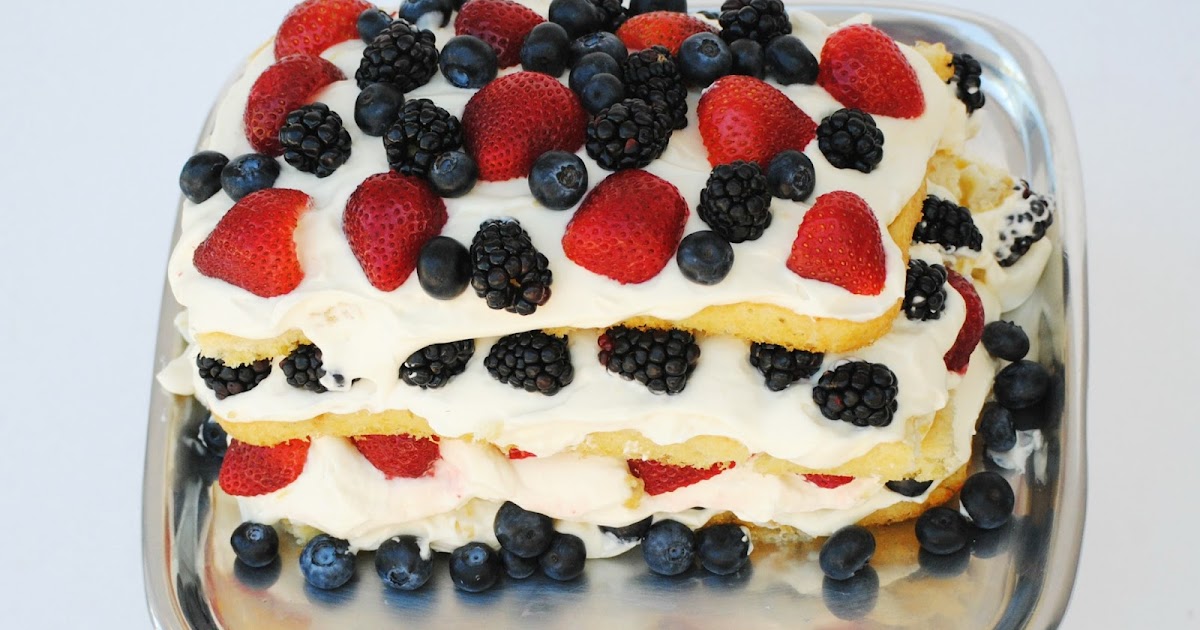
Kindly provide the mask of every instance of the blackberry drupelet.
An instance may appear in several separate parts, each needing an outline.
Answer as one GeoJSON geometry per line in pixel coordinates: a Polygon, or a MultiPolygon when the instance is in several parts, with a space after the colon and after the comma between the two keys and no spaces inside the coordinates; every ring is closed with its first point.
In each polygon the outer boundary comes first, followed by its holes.
{"type": "Polygon", "coordinates": [[[485,360],[485,366],[494,379],[516,388],[552,396],[571,383],[573,379],[573,369],[567,338],[553,336],[541,331],[530,331],[504,336],[494,344],[485,360]]]}
{"type": "Polygon", "coordinates": [[[886,365],[853,360],[823,374],[813,390],[813,398],[825,417],[832,420],[841,420],[861,427],[870,426],[882,427],[890,424],[897,408],[898,385],[896,376],[886,365]]]}
{"type": "Polygon", "coordinates": [[[951,80],[957,83],[957,97],[966,107],[968,115],[983,107],[987,100],[981,89],[981,81],[982,69],[980,63],[969,54],[954,54],[952,60],[954,74],[951,80]]]}
{"type": "Polygon", "coordinates": [[[1029,251],[1030,247],[1045,236],[1047,229],[1053,224],[1053,211],[1051,202],[1047,197],[1037,194],[1031,190],[1027,181],[1022,180],[1015,188],[1027,207],[1008,216],[999,234],[999,246],[995,254],[1001,267],[1008,267],[1014,264],[1029,251]]]}
{"type": "Polygon", "coordinates": [[[299,108],[289,113],[279,133],[279,139],[284,151],[283,157],[287,163],[304,172],[314,173],[318,178],[328,177],[349,159],[351,152],[351,138],[344,126],[341,117],[322,103],[313,103],[299,108]]]}
{"type": "Polygon", "coordinates": [[[270,359],[261,359],[248,364],[229,366],[219,359],[198,355],[196,362],[200,375],[208,388],[214,391],[218,400],[252,390],[270,374],[272,368],[270,359]]]}
{"type": "Polygon", "coordinates": [[[478,296],[485,299],[489,308],[527,315],[534,313],[538,306],[544,305],[551,296],[552,275],[547,258],[534,247],[529,236],[516,220],[493,219],[484,222],[473,239],[470,249],[472,268],[471,284],[478,296]]]}
{"type": "Polygon", "coordinates": [[[382,82],[394,84],[406,93],[427,83],[438,70],[438,54],[433,33],[427,30],[419,29],[403,19],[397,18],[366,47],[355,79],[362,89],[372,83],[382,82]]]}
{"type": "Polygon", "coordinates": [[[701,194],[697,211],[700,218],[714,231],[732,243],[758,239],[771,224],[772,216],[770,209],[771,198],[766,177],[759,166],[754,162],[736,161],[729,164],[720,165],[713,169],[701,194]]]}
{"type": "Polygon", "coordinates": [[[922,218],[914,230],[913,240],[917,242],[938,244],[951,253],[963,248],[979,251],[982,246],[982,235],[974,223],[969,209],[930,194],[923,203],[922,218]]]}
{"type": "Polygon", "coordinates": [[[945,306],[947,273],[945,267],[939,264],[930,264],[923,260],[912,258],[909,263],[906,279],[905,294],[902,307],[908,320],[923,321],[939,319],[945,306]]]}
{"type": "Polygon", "coordinates": [[[671,115],[673,129],[684,129],[687,124],[687,91],[677,64],[667,49],[661,46],[655,46],[630,54],[623,63],[623,71],[626,93],[631,97],[642,99],[653,106],[660,106],[671,115]]]}
{"type": "Polygon", "coordinates": [[[279,365],[284,374],[289,385],[316,393],[325,393],[328,389],[322,385],[319,379],[327,372],[323,369],[322,352],[317,346],[309,344],[298,345],[279,365]]]}
{"type": "Polygon", "coordinates": [[[654,329],[644,330],[618,326],[608,329],[599,339],[599,362],[609,370],[627,380],[636,380],[655,393],[677,394],[683,391],[691,374],[695,369],[701,351],[692,334],[686,331],[674,329],[654,329]]]}
{"type": "Polygon", "coordinates": [[[747,38],[757,41],[764,46],[776,36],[792,33],[792,26],[782,0],[726,0],[720,7],[721,11],[718,20],[722,29],[719,35],[727,42],[731,43],[739,39],[747,38]]]}
{"type": "Polygon", "coordinates": [[[755,342],[751,344],[749,362],[764,376],[766,386],[773,391],[782,391],[794,383],[812,376],[819,370],[824,360],[824,353],[799,350],[791,350],[779,345],[755,342]]]}
{"type": "Polygon", "coordinates": [[[475,351],[475,343],[473,339],[459,341],[433,344],[412,353],[399,368],[399,378],[409,385],[427,389],[437,389],[447,384],[456,376],[464,372],[475,351]]]}
{"type": "Polygon", "coordinates": [[[428,99],[417,99],[405,103],[398,119],[382,137],[388,162],[393,170],[409,175],[426,176],[436,157],[442,153],[458,149],[462,146],[463,136],[461,124],[458,119],[428,99]]]}
{"type": "Polygon", "coordinates": [[[849,108],[843,108],[822,120],[817,130],[818,146],[830,164],[840,169],[855,169],[869,174],[881,161],[883,156],[884,134],[877,126],[872,116],[861,110],[849,108]]]}
{"type": "Polygon", "coordinates": [[[613,171],[644,167],[663,154],[672,132],[672,116],[661,107],[655,107],[640,99],[628,98],[600,112],[588,123],[586,147],[587,152],[602,168],[613,171]]]}
{"type": "Polygon", "coordinates": [[[618,28],[628,19],[627,10],[622,4],[622,0],[589,0],[598,10],[601,17],[601,30],[615,33],[618,28]]]}

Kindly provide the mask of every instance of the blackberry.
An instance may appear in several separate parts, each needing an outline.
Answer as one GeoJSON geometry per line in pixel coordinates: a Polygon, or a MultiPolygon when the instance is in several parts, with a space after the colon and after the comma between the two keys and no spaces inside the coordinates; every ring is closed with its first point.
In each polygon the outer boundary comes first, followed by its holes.
{"type": "Polygon", "coordinates": [[[528,235],[516,220],[494,219],[484,222],[473,239],[470,249],[472,269],[471,284],[478,296],[485,299],[489,308],[527,315],[534,313],[538,306],[545,305],[551,295],[552,274],[547,258],[534,247],[528,235]]]}
{"type": "Polygon", "coordinates": [[[356,79],[359,87],[364,88],[370,84],[381,82],[394,84],[406,93],[426,84],[438,71],[438,51],[435,45],[435,37],[431,31],[419,29],[403,19],[397,18],[365,48],[356,79]]]}
{"type": "Polygon", "coordinates": [[[668,144],[672,131],[671,115],[660,107],[655,107],[640,99],[628,98],[600,112],[588,123],[586,147],[587,152],[602,168],[613,171],[645,167],[662,154],[668,144]]]}
{"type": "Polygon", "coordinates": [[[701,351],[692,334],[683,330],[671,329],[652,329],[644,330],[618,326],[608,329],[599,339],[599,360],[607,369],[627,380],[636,380],[655,393],[677,394],[683,391],[691,374],[695,369],[701,351]]]}
{"type": "Polygon", "coordinates": [[[1008,267],[1014,264],[1027,253],[1030,247],[1045,236],[1047,229],[1053,224],[1053,211],[1052,202],[1049,198],[1037,194],[1031,190],[1027,181],[1022,180],[1014,189],[1018,192],[1025,207],[1007,216],[999,235],[999,246],[995,253],[1001,267],[1008,267]]]}
{"type": "Polygon", "coordinates": [[[280,366],[289,385],[316,393],[323,393],[328,390],[320,382],[320,378],[327,373],[323,368],[322,353],[317,346],[309,344],[298,345],[286,358],[281,361],[280,366]]]}
{"type": "Polygon", "coordinates": [[[779,345],[755,342],[751,344],[749,361],[765,378],[765,384],[772,391],[782,391],[796,382],[813,376],[820,368],[824,360],[824,353],[799,350],[791,350],[779,345]]]}
{"type": "Polygon", "coordinates": [[[916,258],[910,260],[907,272],[904,298],[902,307],[908,320],[923,321],[939,319],[945,306],[947,273],[944,266],[937,264],[931,264],[916,258]]]}
{"type": "Polygon", "coordinates": [[[818,146],[830,164],[840,169],[855,169],[869,174],[881,161],[883,156],[884,134],[877,126],[871,115],[859,109],[843,108],[822,120],[817,130],[818,146]]]}
{"type": "Polygon", "coordinates": [[[952,60],[954,74],[951,80],[957,83],[957,97],[966,107],[968,115],[983,107],[987,100],[981,89],[981,81],[982,69],[980,63],[969,54],[954,54],[952,60]]]}
{"type": "Polygon", "coordinates": [[[673,129],[684,129],[687,125],[687,91],[677,64],[667,49],[662,46],[655,46],[630,54],[623,62],[623,71],[626,93],[631,97],[642,99],[653,106],[661,106],[671,117],[673,129]]]}
{"type": "Polygon", "coordinates": [[[427,389],[437,389],[447,384],[456,376],[464,372],[475,351],[475,342],[471,339],[453,342],[433,344],[412,353],[399,368],[399,378],[409,385],[427,389]]]}
{"type": "Polygon", "coordinates": [[[501,338],[494,344],[485,360],[485,366],[494,379],[516,388],[552,396],[571,383],[574,375],[567,338],[553,336],[541,331],[530,331],[509,335],[501,338]]]}
{"type": "Polygon", "coordinates": [[[382,137],[389,165],[393,170],[409,175],[426,176],[436,157],[442,153],[459,149],[463,142],[462,126],[458,119],[428,99],[418,99],[405,102],[398,119],[382,137]]]}
{"type": "Polygon", "coordinates": [[[620,26],[628,19],[627,10],[622,4],[622,0],[589,0],[598,10],[598,12],[601,17],[601,30],[615,33],[620,26]]]}
{"type": "Polygon", "coordinates": [[[792,26],[782,0],[725,0],[720,7],[721,11],[718,20],[722,29],[720,35],[727,43],[746,38],[754,40],[765,46],[770,41],[777,36],[792,33],[792,26]]]}
{"type": "Polygon", "coordinates": [[[279,140],[284,150],[283,156],[286,162],[301,171],[313,173],[319,178],[327,177],[348,160],[351,153],[351,138],[344,126],[341,117],[322,103],[313,103],[299,108],[289,113],[279,133],[279,140]]]}
{"type": "Polygon", "coordinates": [[[853,360],[823,374],[813,390],[813,398],[825,417],[832,420],[841,420],[861,427],[870,426],[884,427],[890,424],[897,407],[896,398],[898,391],[897,377],[886,365],[853,360]]]}
{"type": "Polygon", "coordinates": [[[198,355],[196,361],[199,373],[208,388],[214,391],[218,400],[245,392],[254,388],[270,374],[272,368],[270,359],[262,359],[246,364],[230,367],[219,359],[198,355]]]}
{"type": "Polygon", "coordinates": [[[950,201],[929,194],[923,203],[922,218],[914,230],[913,239],[916,242],[939,244],[949,252],[955,252],[959,247],[979,251],[982,246],[982,235],[974,223],[970,210],[950,201]]]}
{"type": "Polygon", "coordinates": [[[697,212],[700,218],[714,231],[732,243],[739,243],[760,238],[773,221],[770,209],[771,198],[766,177],[759,166],[754,162],[737,161],[718,166],[712,171],[701,194],[697,212]]]}

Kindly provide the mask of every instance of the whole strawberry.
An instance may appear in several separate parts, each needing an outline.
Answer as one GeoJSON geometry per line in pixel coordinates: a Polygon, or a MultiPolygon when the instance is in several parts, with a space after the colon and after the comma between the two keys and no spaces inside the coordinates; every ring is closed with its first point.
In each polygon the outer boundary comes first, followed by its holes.
{"type": "Polygon", "coordinates": [[[861,295],[877,295],[883,290],[886,279],[886,261],[878,222],[873,212],[863,199],[852,193],[844,191],[835,191],[821,196],[803,217],[786,266],[799,276],[838,285],[853,293],[861,295]]]}
{"type": "Polygon", "coordinates": [[[511,0],[471,0],[461,8],[455,22],[455,35],[471,35],[483,40],[495,50],[500,69],[520,63],[520,50],[526,37],[534,27],[545,21],[542,17],[527,7],[511,0]]]}
{"type": "Polygon", "coordinates": [[[275,44],[275,57],[280,60],[295,54],[318,55],[332,45],[358,38],[357,21],[360,14],[374,5],[361,0],[305,0],[291,10],[277,32],[275,44]]]}
{"type": "Polygon", "coordinates": [[[656,277],[673,257],[678,246],[689,214],[688,206],[674,185],[656,176],[641,170],[625,170],[611,175],[590,192],[568,225],[562,241],[564,251],[568,258],[588,270],[625,284],[641,283],[656,277]]]}
{"type": "Polygon", "coordinates": [[[863,23],[838,30],[826,42],[822,50],[817,83],[846,107],[860,109],[871,114],[903,118],[914,118],[921,115],[925,108],[924,96],[915,71],[896,43],[878,28],[863,23]]]}
{"type": "Polygon", "coordinates": [[[277,491],[289,485],[299,477],[305,466],[310,445],[309,440],[293,440],[273,446],[255,446],[231,439],[219,472],[218,483],[226,494],[245,497],[262,495],[277,491]]]}
{"type": "Polygon", "coordinates": [[[240,200],[224,215],[210,234],[196,249],[193,256],[193,264],[202,275],[219,279],[266,298],[284,295],[295,289],[304,277],[298,258],[294,234],[300,215],[311,206],[311,198],[302,192],[285,189],[265,189],[248,195],[240,200]]]}
{"type": "Polygon", "coordinates": [[[343,228],[350,247],[372,286],[382,291],[393,291],[407,280],[415,268],[420,251],[425,243],[440,233],[448,218],[444,202],[432,191],[423,179],[391,172],[369,176],[348,199],[343,216],[343,228]]]}
{"type": "Polygon", "coordinates": [[[669,464],[652,460],[631,460],[626,461],[631,474],[642,481],[646,494],[653,496],[673,491],[711,478],[735,466],[735,462],[719,462],[705,468],[669,464]]]}
{"type": "Polygon", "coordinates": [[[981,300],[971,281],[952,269],[947,269],[947,281],[964,299],[966,306],[966,317],[953,345],[943,357],[947,369],[961,374],[965,373],[972,353],[982,338],[985,316],[981,300]]]}
{"type": "Polygon", "coordinates": [[[431,474],[435,463],[440,457],[440,447],[436,437],[419,438],[406,434],[399,435],[379,435],[357,436],[352,439],[354,445],[365,458],[388,478],[417,478],[431,474]]]}
{"type": "Polygon", "coordinates": [[[746,76],[734,75],[718,79],[701,97],[697,110],[700,131],[712,166],[731,163],[738,160],[756,162],[765,170],[776,154],[789,149],[801,151],[815,138],[816,123],[782,92],[761,80],[746,76]]]}
{"type": "Polygon", "coordinates": [[[665,47],[673,55],[678,54],[679,48],[683,41],[692,35],[705,32],[716,33],[717,29],[706,23],[685,13],[670,11],[655,11],[630,17],[615,33],[631,52],[646,49],[658,45],[665,47]]]}
{"type": "Polygon", "coordinates": [[[255,82],[251,89],[244,115],[245,132],[250,143],[257,152],[271,156],[282,156],[283,148],[278,137],[287,115],[301,106],[312,102],[317,92],[332,83],[346,78],[341,70],[325,59],[311,55],[295,55],[283,59],[268,68],[255,82]]]}

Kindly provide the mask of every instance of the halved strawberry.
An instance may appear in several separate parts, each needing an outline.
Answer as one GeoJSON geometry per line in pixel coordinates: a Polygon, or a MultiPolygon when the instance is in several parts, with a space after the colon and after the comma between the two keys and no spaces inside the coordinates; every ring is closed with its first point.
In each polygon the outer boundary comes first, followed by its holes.
{"type": "Polygon", "coordinates": [[[739,160],[756,162],[765,169],[776,154],[787,149],[803,150],[815,137],[816,123],[790,99],[777,89],[761,80],[746,76],[734,75],[721,78],[705,91],[699,102],[697,110],[700,130],[712,167],[739,160]]]}
{"type": "Polygon", "coordinates": [[[836,191],[820,196],[803,218],[786,264],[788,268],[799,276],[838,285],[858,295],[878,295],[883,289],[886,279],[885,255],[878,222],[873,212],[863,199],[852,193],[844,191],[836,191]]]}
{"type": "Polygon", "coordinates": [[[353,444],[362,455],[388,478],[417,478],[431,474],[435,463],[440,457],[440,448],[437,437],[419,438],[406,434],[399,435],[379,435],[359,436],[352,438],[353,444]]]}
{"type": "Polygon", "coordinates": [[[193,264],[202,275],[219,279],[266,298],[287,294],[297,287],[304,276],[298,257],[294,234],[300,215],[310,207],[312,199],[300,191],[285,189],[265,189],[250,194],[238,201],[220,220],[215,228],[194,251],[193,264]]]}
{"type": "Polygon", "coordinates": [[[631,474],[635,477],[643,481],[644,489],[647,494],[652,496],[667,493],[711,478],[735,466],[737,462],[717,462],[706,468],[701,468],[679,465],[674,465],[651,460],[637,460],[629,459],[627,464],[631,474]]]}
{"type": "Polygon", "coordinates": [[[577,264],[595,273],[606,276],[623,284],[636,284],[652,279],[664,268],[674,255],[680,242],[689,213],[688,206],[676,187],[665,180],[642,170],[624,170],[610,175],[590,192],[567,226],[562,242],[564,253],[577,264]]]}
{"type": "Polygon", "coordinates": [[[615,33],[631,52],[659,45],[666,47],[673,55],[678,54],[679,48],[683,41],[692,35],[704,32],[716,33],[718,29],[698,19],[685,13],[669,11],[654,11],[630,17],[615,33]]]}
{"type": "Polygon", "coordinates": [[[925,108],[924,96],[915,71],[894,40],[872,25],[858,24],[840,29],[827,40],[822,50],[817,82],[844,106],[860,109],[872,114],[902,118],[914,118],[921,115],[925,108]]]}
{"type": "Polygon", "coordinates": [[[347,200],[343,218],[343,228],[350,247],[372,286],[382,291],[392,291],[402,285],[414,271],[421,246],[440,233],[448,218],[444,201],[432,192],[425,180],[390,172],[369,176],[347,200]]]}
{"type": "Polygon", "coordinates": [[[855,478],[851,476],[846,476],[823,474],[803,474],[805,480],[822,488],[829,489],[836,488],[854,481],[855,478]]]}
{"type": "Polygon", "coordinates": [[[513,460],[517,460],[530,458],[534,458],[537,456],[530,452],[519,449],[515,447],[510,447],[507,452],[508,459],[513,460]]]}
{"type": "MultiPolygon", "coordinates": [[[[477,162],[481,181],[498,181],[527,176],[534,161],[544,153],[551,150],[575,152],[583,145],[588,117],[575,94],[557,80],[545,74],[530,72],[519,72],[496,79],[477,92],[466,105],[462,119],[466,147],[477,162]]],[[[484,0],[472,0],[467,6],[484,0]]]]}
{"type": "Polygon", "coordinates": [[[966,304],[966,317],[953,345],[943,357],[947,369],[962,374],[966,372],[971,355],[981,339],[985,322],[985,316],[981,300],[971,281],[953,270],[947,269],[948,283],[962,296],[966,304]]]}
{"type": "Polygon", "coordinates": [[[288,486],[298,478],[305,466],[310,445],[309,440],[293,440],[269,447],[251,445],[231,438],[220,469],[218,482],[223,491],[232,496],[257,496],[270,493],[288,486]]]}
{"type": "Polygon", "coordinates": [[[314,96],[322,89],[332,83],[346,78],[339,68],[321,57],[309,55],[295,55],[283,59],[266,69],[255,82],[251,89],[244,115],[245,132],[250,143],[257,152],[272,156],[282,155],[283,149],[278,138],[279,132],[288,113],[312,101],[314,96]]]}
{"type": "Polygon", "coordinates": [[[295,54],[318,55],[332,45],[358,38],[357,16],[374,5],[362,0],[305,0],[292,9],[285,18],[276,35],[275,48],[275,57],[280,60],[295,54]]]}
{"type": "Polygon", "coordinates": [[[479,38],[486,42],[495,50],[500,69],[520,63],[520,50],[526,37],[534,27],[546,20],[528,7],[511,0],[472,0],[462,7],[455,21],[455,35],[471,35],[479,38]]]}

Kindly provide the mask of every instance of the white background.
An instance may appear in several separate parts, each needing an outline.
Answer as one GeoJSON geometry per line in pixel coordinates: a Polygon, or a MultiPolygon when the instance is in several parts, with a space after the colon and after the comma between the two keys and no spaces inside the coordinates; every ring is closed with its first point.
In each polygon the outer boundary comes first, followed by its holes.
{"type": "MultiPolygon", "coordinates": [[[[160,293],[178,196],[177,177],[215,96],[237,64],[272,33],[293,0],[243,0],[85,2],[4,2],[0,23],[0,446],[0,626],[15,628],[134,628],[147,626],[140,557],[140,502],[145,424],[160,293]]],[[[1079,138],[1087,196],[1091,316],[1088,518],[1078,579],[1064,628],[1200,628],[1196,592],[1200,570],[1195,534],[1200,431],[1196,322],[1200,216],[1194,196],[1200,127],[1197,121],[1200,3],[1156,1],[959,0],[957,6],[998,17],[1037,40],[1065,85],[1079,138]]]]}

